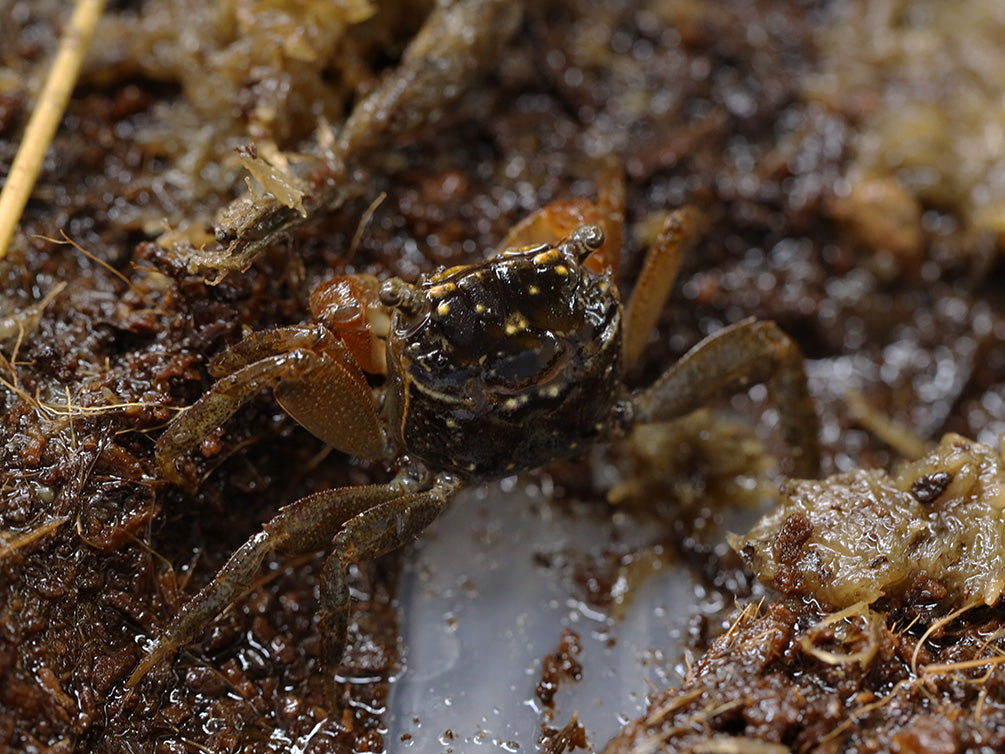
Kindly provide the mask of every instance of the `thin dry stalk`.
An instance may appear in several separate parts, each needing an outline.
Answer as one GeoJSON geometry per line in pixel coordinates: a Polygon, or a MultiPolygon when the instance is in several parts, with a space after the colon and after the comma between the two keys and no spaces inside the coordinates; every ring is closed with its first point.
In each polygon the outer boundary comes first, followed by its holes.
{"type": "Polygon", "coordinates": [[[831,614],[818,623],[805,635],[800,638],[800,646],[805,653],[827,664],[837,665],[858,662],[863,668],[870,664],[877,651],[879,638],[878,634],[879,629],[876,617],[866,602],[859,602],[839,612],[831,614]],[[811,635],[832,624],[854,617],[861,617],[865,622],[869,632],[867,645],[862,649],[853,653],[836,653],[821,649],[813,645],[811,635]]]}
{"type": "Polygon", "coordinates": [[[922,672],[922,676],[949,675],[954,672],[990,666],[987,673],[979,679],[973,679],[959,678],[959,680],[966,682],[986,683],[994,669],[1000,665],[1005,664],[1005,654],[991,657],[976,658],[969,660],[943,664],[933,664],[925,666],[922,672]]]}
{"type": "Polygon", "coordinates": [[[695,754],[789,754],[790,750],[787,746],[745,737],[718,736],[693,748],[695,754]]]}
{"type": "Polygon", "coordinates": [[[905,458],[913,460],[921,457],[927,452],[928,446],[926,442],[911,430],[896,422],[869,404],[861,392],[853,389],[848,391],[845,396],[845,401],[852,415],[862,426],[905,458]]]}
{"type": "Polygon", "coordinates": [[[648,716],[645,721],[645,725],[656,725],[672,712],[688,704],[701,696],[706,689],[700,688],[691,691],[676,695],[668,702],[660,707],[648,716]]]}
{"type": "Polygon", "coordinates": [[[932,623],[921,637],[917,643],[912,654],[911,663],[911,672],[916,676],[918,675],[917,668],[918,655],[921,649],[927,641],[931,637],[944,627],[979,604],[979,600],[974,599],[956,610],[937,620],[932,623]]]}
{"type": "Polygon", "coordinates": [[[905,679],[896,683],[889,693],[875,701],[853,710],[849,711],[847,718],[819,741],[820,746],[836,738],[857,724],[863,717],[889,703],[903,688],[915,685],[918,679],[905,679]]]}
{"type": "Polygon", "coordinates": [[[4,257],[39,173],[47,150],[53,138],[77,79],[84,56],[90,44],[97,21],[103,11],[106,0],[79,0],[68,25],[64,32],[51,70],[27,125],[25,133],[0,197],[0,260],[4,257]]]}
{"type": "Polygon", "coordinates": [[[346,260],[347,263],[354,258],[366,228],[380,205],[387,198],[387,193],[382,191],[371,203],[363,214],[358,224],[355,232],[351,241],[346,260]]]}
{"type": "Polygon", "coordinates": [[[55,531],[69,520],[70,516],[62,516],[51,519],[45,523],[22,534],[8,541],[0,541],[0,562],[5,560],[15,555],[20,551],[31,545],[47,535],[55,531]]]}
{"type": "MultiPolygon", "coordinates": [[[[1005,663],[1005,656],[999,655],[994,657],[980,658],[953,663],[925,665],[921,675],[898,681],[886,696],[849,712],[847,719],[835,728],[818,743],[821,745],[837,737],[854,726],[867,715],[889,703],[903,690],[924,689],[924,683],[939,677],[951,677],[960,682],[981,685],[987,682],[996,668],[1005,663]],[[955,672],[968,670],[988,666],[987,672],[978,679],[953,676],[955,672]]],[[[959,614],[962,610],[951,616],[946,616],[951,619],[959,614]]]]}

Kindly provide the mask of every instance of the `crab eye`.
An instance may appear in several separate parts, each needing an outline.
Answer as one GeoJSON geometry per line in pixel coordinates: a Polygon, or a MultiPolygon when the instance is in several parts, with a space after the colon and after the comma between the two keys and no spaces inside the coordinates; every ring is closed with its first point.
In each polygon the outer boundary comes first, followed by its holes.
{"type": "Polygon", "coordinates": [[[424,297],[420,290],[415,286],[395,277],[387,280],[381,285],[378,296],[381,303],[391,308],[398,309],[408,314],[415,314],[419,312],[424,301],[424,297]]]}
{"type": "Polygon", "coordinates": [[[580,226],[569,235],[565,242],[569,247],[579,262],[583,262],[591,255],[602,247],[605,241],[605,235],[603,230],[599,225],[592,224],[580,226]]]}

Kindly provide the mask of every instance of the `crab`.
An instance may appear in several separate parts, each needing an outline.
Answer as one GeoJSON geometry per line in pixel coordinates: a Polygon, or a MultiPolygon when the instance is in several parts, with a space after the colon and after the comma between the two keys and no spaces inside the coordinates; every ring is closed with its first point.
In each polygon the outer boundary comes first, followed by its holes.
{"type": "Polygon", "coordinates": [[[285,412],[325,443],[354,456],[384,461],[396,473],[391,482],[318,491],[284,507],[245,543],[151,643],[126,684],[131,687],[169,652],[192,641],[248,588],[267,554],[331,550],[323,565],[320,595],[320,653],[329,705],[336,697],[335,673],[343,653],[350,607],[347,567],[400,547],[422,533],[463,486],[497,479],[579,454],[591,443],[616,437],[636,424],[669,421],[756,383],[765,383],[778,405],[779,424],[791,451],[793,469],[798,476],[815,477],[819,466],[818,425],[799,349],[773,322],[749,319],[730,325],[701,341],[647,388],[631,391],[624,376],[639,359],[674,281],[682,253],[695,236],[696,214],[687,208],[671,213],[658,240],[647,253],[629,302],[623,307],[614,280],[619,261],[624,188],[604,193],[597,202],[575,200],[550,204],[514,227],[488,261],[445,269],[413,283],[361,274],[334,278],[315,289],[309,298],[314,322],[253,333],[209,363],[215,382],[196,403],[178,416],[157,442],[156,460],[165,479],[182,485],[186,480],[177,463],[246,402],[269,386],[285,412]],[[379,388],[372,388],[366,374],[386,376],[379,388]]]}

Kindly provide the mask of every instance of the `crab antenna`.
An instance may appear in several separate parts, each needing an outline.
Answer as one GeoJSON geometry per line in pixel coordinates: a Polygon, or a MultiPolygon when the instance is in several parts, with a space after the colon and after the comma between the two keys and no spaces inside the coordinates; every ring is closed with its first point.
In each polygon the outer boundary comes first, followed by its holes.
{"type": "Polygon", "coordinates": [[[603,229],[599,225],[589,224],[580,226],[573,231],[565,241],[579,261],[582,262],[604,245],[605,237],[603,229]]]}

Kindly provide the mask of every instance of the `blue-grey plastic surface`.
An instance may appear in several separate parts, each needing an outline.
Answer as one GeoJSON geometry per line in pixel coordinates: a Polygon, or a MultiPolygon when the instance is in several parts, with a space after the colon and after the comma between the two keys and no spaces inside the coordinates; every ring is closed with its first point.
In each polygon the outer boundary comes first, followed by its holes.
{"type": "Polygon", "coordinates": [[[514,479],[462,493],[418,543],[402,583],[400,603],[406,669],[391,691],[386,742],[389,751],[457,752],[477,750],[534,751],[544,723],[561,728],[575,712],[597,750],[629,719],[642,714],[651,685],[660,690],[678,681],[682,654],[679,639],[696,604],[695,585],[685,567],[671,563],[639,586],[623,618],[615,621],[583,601],[583,593],[562,565],[563,553],[588,551],[609,542],[644,543],[649,539],[640,521],[628,516],[568,515],[547,504],[540,488],[514,479]],[[551,710],[543,710],[534,693],[544,656],[555,651],[565,626],[574,629],[582,640],[582,680],[562,683],[551,710]]]}

